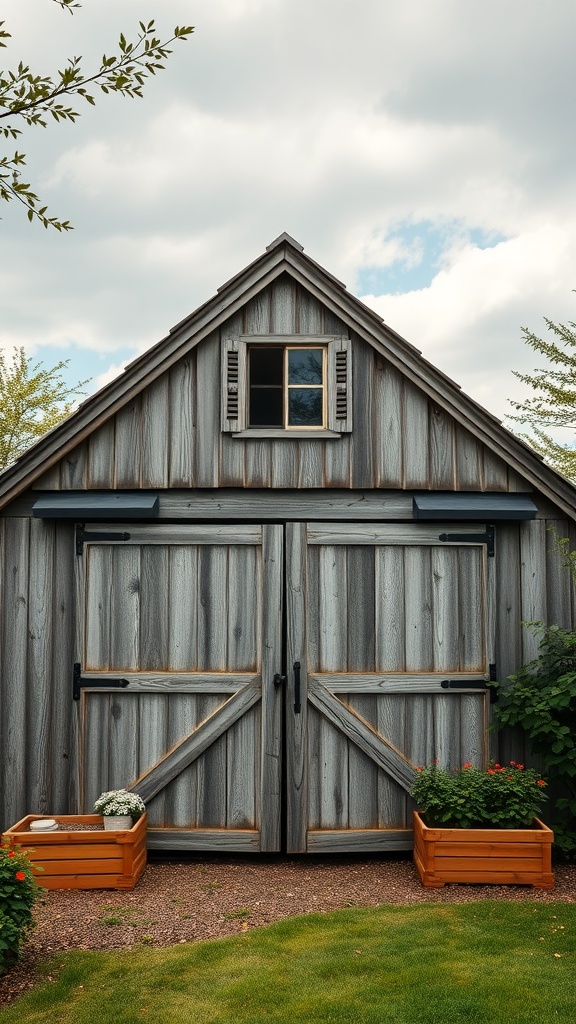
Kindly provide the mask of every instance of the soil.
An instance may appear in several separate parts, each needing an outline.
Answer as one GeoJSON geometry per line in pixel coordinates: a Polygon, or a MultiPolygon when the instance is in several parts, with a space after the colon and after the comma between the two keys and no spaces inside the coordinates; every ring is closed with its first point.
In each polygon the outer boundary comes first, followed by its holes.
{"type": "Polygon", "coordinates": [[[576,865],[555,866],[555,888],[547,891],[521,886],[448,885],[439,889],[426,889],[422,886],[409,854],[402,856],[299,858],[222,857],[192,855],[176,859],[153,855],[135,889],[130,892],[65,890],[45,892],[35,911],[36,926],[22,950],[21,958],[0,980],[0,1005],[7,1003],[37,982],[37,965],[63,950],[95,950],[128,949],[143,945],[160,946],[218,938],[243,932],[291,916],[355,906],[377,906],[383,904],[467,902],[480,899],[554,901],[576,902],[576,865]]]}

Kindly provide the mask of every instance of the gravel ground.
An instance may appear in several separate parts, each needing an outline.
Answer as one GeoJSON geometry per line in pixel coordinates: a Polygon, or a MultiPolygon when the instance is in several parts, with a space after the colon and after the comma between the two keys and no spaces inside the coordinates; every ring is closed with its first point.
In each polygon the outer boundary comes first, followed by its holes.
{"type": "Polygon", "coordinates": [[[140,945],[160,946],[216,938],[239,933],[291,916],[313,912],[325,912],[352,906],[376,906],[382,904],[464,902],[481,899],[556,901],[576,902],[576,864],[555,867],[556,883],[553,890],[540,890],[522,886],[447,885],[441,889],[425,889],[420,882],[410,856],[381,856],[370,857],[296,858],[208,857],[190,856],[182,859],[153,857],[133,892],[71,890],[45,893],[44,901],[35,911],[36,925],[18,963],[0,979],[0,1006],[34,984],[37,964],[59,951],[72,949],[89,950],[130,949],[140,945]]]}

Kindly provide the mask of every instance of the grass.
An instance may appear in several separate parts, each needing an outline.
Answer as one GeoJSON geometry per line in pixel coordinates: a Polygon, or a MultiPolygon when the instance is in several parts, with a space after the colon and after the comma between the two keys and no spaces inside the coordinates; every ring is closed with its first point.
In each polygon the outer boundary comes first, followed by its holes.
{"type": "Polygon", "coordinates": [[[576,904],[507,903],[488,901],[465,904],[419,905],[355,909],[291,919],[229,939],[157,949],[144,948],[122,953],[68,953],[44,966],[44,974],[51,979],[0,1012],[0,1024],[89,1024],[101,1020],[109,1024],[138,1024],[144,1020],[172,1024],[293,1024],[459,1024],[573,1024],[575,1018],[576,904]]]}

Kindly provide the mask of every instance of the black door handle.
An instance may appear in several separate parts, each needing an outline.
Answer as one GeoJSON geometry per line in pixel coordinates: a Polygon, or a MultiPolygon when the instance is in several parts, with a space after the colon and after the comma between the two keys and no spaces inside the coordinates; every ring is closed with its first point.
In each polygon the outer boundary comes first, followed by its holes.
{"type": "Polygon", "coordinates": [[[287,680],[287,676],[276,673],[273,677],[273,682],[275,687],[279,687],[285,685],[287,680]]]}
{"type": "Polygon", "coordinates": [[[296,661],[293,666],[294,674],[294,714],[301,714],[301,682],[300,675],[301,665],[300,661],[296,661]]]}

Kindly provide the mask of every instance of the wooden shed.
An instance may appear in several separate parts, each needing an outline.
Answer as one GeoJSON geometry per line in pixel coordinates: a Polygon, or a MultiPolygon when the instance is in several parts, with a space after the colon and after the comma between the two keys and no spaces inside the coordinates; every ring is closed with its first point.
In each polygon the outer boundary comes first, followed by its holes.
{"type": "Polygon", "coordinates": [[[574,536],[576,490],[303,252],[286,233],[166,337],[25,454],[0,477],[0,563],[2,578],[0,717],[1,823],[6,828],[27,813],[81,813],[106,789],[132,786],[146,799],[152,847],[228,851],[349,852],[411,848],[409,789],[415,765],[437,758],[444,764],[483,763],[500,740],[488,734],[490,678],[503,678],[536,653],[534,636],[521,622],[538,619],[570,627],[574,621],[574,593],[546,527],[574,536]]]}

